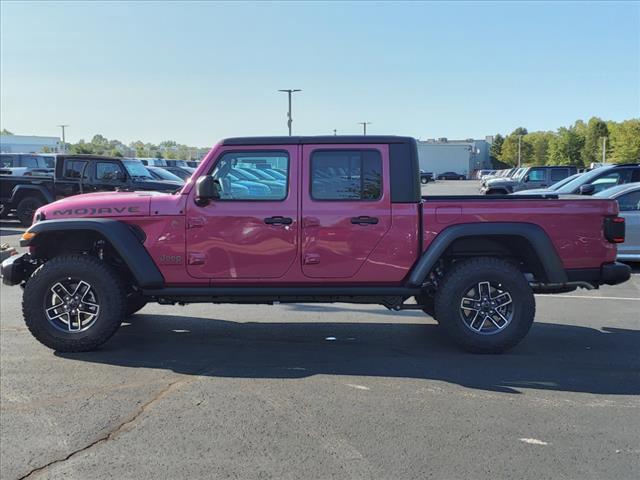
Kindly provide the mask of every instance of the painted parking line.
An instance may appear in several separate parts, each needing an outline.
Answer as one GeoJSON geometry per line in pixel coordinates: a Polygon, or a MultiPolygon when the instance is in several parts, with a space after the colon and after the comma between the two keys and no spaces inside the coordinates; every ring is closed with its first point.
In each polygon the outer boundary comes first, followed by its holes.
{"type": "Polygon", "coordinates": [[[585,296],[573,295],[551,294],[539,294],[535,296],[548,297],[578,299],[588,299],[611,300],[636,301],[640,301],[640,298],[635,297],[618,297],[596,296],[585,296]]]}

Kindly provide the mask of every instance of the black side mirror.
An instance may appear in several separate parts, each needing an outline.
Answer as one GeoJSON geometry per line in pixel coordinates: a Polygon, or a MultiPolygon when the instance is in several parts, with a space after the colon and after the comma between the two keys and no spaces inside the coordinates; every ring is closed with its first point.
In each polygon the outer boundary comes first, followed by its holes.
{"type": "Polygon", "coordinates": [[[584,195],[591,195],[595,192],[595,188],[594,185],[590,184],[586,184],[579,187],[579,194],[584,195]]]}
{"type": "Polygon", "coordinates": [[[195,200],[197,204],[202,206],[208,204],[210,200],[215,200],[220,198],[219,182],[210,175],[206,175],[199,178],[196,182],[195,189],[196,189],[195,200]]]}

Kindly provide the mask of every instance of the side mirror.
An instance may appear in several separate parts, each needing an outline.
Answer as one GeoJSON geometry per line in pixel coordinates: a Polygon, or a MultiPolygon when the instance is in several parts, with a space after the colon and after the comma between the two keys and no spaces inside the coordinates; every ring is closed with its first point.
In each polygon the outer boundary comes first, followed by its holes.
{"type": "Polygon", "coordinates": [[[523,182],[529,182],[530,178],[529,175],[526,175],[523,180],[525,181],[523,182]]]}
{"type": "Polygon", "coordinates": [[[586,185],[582,185],[579,189],[579,194],[584,195],[592,195],[595,191],[595,186],[591,184],[584,184],[586,185]]]}
{"type": "Polygon", "coordinates": [[[195,189],[196,189],[195,200],[198,205],[203,206],[208,204],[212,200],[220,199],[219,183],[210,175],[206,175],[199,178],[196,182],[195,189]]]}

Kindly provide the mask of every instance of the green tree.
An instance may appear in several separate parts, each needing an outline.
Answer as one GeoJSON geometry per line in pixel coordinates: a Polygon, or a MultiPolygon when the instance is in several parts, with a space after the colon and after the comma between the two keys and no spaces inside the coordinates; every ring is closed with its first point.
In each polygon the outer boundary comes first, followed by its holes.
{"type": "Polygon", "coordinates": [[[554,136],[553,132],[537,131],[539,132],[532,132],[526,135],[523,139],[526,143],[531,145],[532,151],[531,163],[534,165],[546,165],[549,160],[549,144],[552,140],[554,136]]]}
{"type": "Polygon", "coordinates": [[[0,133],[1,135],[5,135],[9,136],[14,135],[13,133],[9,131],[4,128],[3,128],[0,133]]]}
{"type": "Polygon", "coordinates": [[[494,136],[493,141],[490,148],[490,156],[492,161],[498,160],[500,157],[502,149],[502,146],[504,142],[504,137],[499,133],[494,136]]]}
{"type": "Polygon", "coordinates": [[[521,164],[523,165],[531,162],[533,157],[533,146],[525,140],[527,133],[527,128],[519,127],[504,139],[499,160],[509,165],[518,166],[518,156],[520,137],[522,137],[521,146],[521,164]]]}
{"type": "Polygon", "coordinates": [[[588,122],[585,130],[584,141],[584,146],[581,153],[583,163],[587,166],[594,162],[600,161],[602,156],[602,151],[603,137],[608,137],[609,134],[607,124],[601,119],[593,116],[588,122]]]}
{"type": "Polygon", "coordinates": [[[549,165],[568,165],[583,166],[581,154],[584,144],[584,139],[572,128],[561,127],[552,139],[549,145],[549,165]]]}
{"type": "Polygon", "coordinates": [[[612,152],[611,159],[614,163],[640,162],[640,119],[631,119],[622,122],[616,123],[610,125],[610,140],[612,152]]]}

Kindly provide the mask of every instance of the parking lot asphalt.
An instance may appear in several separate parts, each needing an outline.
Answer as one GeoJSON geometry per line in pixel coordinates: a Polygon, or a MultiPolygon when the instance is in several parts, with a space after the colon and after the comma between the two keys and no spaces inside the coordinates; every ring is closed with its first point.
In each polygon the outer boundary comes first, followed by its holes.
{"type": "MultiPolygon", "coordinates": [[[[337,304],[321,305],[236,306],[232,305],[148,306],[128,321],[100,351],[80,354],[55,354],[34,340],[22,322],[20,287],[0,287],[0,475],[1,479],[38,478],[98,479],[225,478],[323,479],[334,478],[411,479],[415,478],[636,479],[640,470],[640,276],[636,273],[623,285],[554,296],[537,296],[537,319],[526,340],[504,355],[474,355],[461,352],[446,341],[431,318],[419,311],[390,312],[381,307],[337,304]]],[[[423,187],[423,193],[477,193],[477,182],[439,182],[423,187]]],[[[22,230],[9,221],[0,224],[1,241],[16,244],[22,230]]]]}

